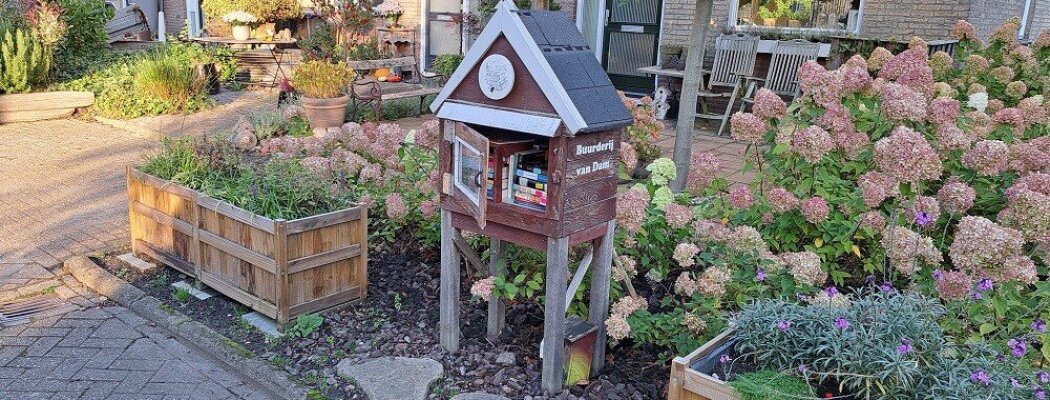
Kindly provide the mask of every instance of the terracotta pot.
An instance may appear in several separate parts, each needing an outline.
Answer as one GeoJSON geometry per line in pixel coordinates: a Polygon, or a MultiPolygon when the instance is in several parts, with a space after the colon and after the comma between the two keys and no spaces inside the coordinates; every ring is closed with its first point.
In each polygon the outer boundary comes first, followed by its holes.
{"type": "Polygon", "coordinates": [[[301,101],[307,118],[312,129],[326,129],[330,127],[340,127],[345,121],[345,111],[350,100],[349,96],[344,96],[336,98],[311,98],[302,96],[301,101]]]}
{"type": "Polygon", "coordinates": [[[772,27],[776,26],[776,24],[777,20],[773,18],[766,18],[764,19],[763,20],[763,25],[768,27],[772,27]]]}
{"type": "Polygon", "coordinates": [[[242,41],[251,39],[251,27],[247,25],[236,25],[232,27],[232,35],[235,40],[240,40],[242,41]]]}

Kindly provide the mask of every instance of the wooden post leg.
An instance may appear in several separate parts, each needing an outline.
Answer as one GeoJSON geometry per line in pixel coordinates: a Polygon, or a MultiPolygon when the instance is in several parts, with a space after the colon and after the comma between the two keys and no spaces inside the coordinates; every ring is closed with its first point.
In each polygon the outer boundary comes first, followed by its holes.
{"type": "Polygon", "coordinates": [[[565,374],[564,367],[565,357],[564,350],[566,310],[565,297],[568,280],[568,238],[548,238],[544,317],[544,327],[542,375],[542,388],[548,395],[553,395],[561,391],[565,385],[565,374]]]}
{"type": "Polygon", "coordinates": [[[609,221],[605,235],[595,240],[594,245],[597,251],[591,273],[591,280],[589,306],[589,322],[597,327],[597,336],[591,362],[591,375],[596,377],[604,366],[607,336],[605,326],[605,321],[608,317],[609,311],[609,294],[611,279],[611,268],[613,260],[614,246],[615,221],[609,221]]]}
{"type": "MultiPolygon", "coordinates": [[[[505,303],[501,300],[497,298],[491,298],[488,303],[487,337],[490,341],[495,342],[498,338],[504,327],[505,321],[505,303]]],[[[488,265],[490,274],[496,276],[504,273],[506,269],[504,257],[505,249],[503,241],[495,238],[490,238],[489,261],[488,265]]]]}
{"type": "Polygon", "coordinates": [[[443,348],[450,353],[455,353],[459,351],[460,328],[460,260],[453,241],[454,235],[459,235],[459,231],[452,226],[452,217],[450,211],[442,210],[440,218],[441,234],[441,269],[440,292],[440,342],[443,348]]]}

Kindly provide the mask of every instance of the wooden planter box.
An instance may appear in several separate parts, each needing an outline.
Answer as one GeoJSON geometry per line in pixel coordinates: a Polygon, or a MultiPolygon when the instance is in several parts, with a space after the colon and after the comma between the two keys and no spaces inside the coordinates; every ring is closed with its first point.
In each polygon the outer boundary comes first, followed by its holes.
{"type": "Polygon", "coordinates": [[[672,362],[668,392],[668,400],[739,400],[741,396],[724,381],[691,368],[692,364],[706,360],[717,362],[717,359],[731,343],[735,330],[729,329],[684,357],[676,357],[672,362]]]}
{"type": "Polygon", "coordinates": [[[249,212],[175,183],[155,177],[129,167],[127,171],[127,183],[132,251],[137,254],[145,254],[197,279],[212,288],[283,324],[300,315],[325,310],[365,296],[367,285],[367,214],[365,208],[359,205],[351,208],[296,220],[272,220],[249,212]]]}
{"type": "Polygon", "coordinates": [[[0,123],[25,122],[71,117],[78,108],[87,107],[93,104],[95,95],[91,92],[48,92],[21,94],[8,94],[0,95],[0,123]]]}

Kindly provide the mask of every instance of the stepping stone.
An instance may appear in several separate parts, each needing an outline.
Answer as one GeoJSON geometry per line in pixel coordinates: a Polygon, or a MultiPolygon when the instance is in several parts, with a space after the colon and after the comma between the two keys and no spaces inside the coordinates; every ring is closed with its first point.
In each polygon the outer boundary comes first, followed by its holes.
{"type": "Polygon", "coordinates": [[[249,324],[270,337],[280,337],[282,335],[276,321],[257,312],[253,311],[242,315],[241,318],[249,324]]]}
{"type": "Polygon", "coordinates": [[[425,400],[429,392],[429,385],[443,376],[443,367],[441,363],[431,359],[426,359],[399,357],[386,357],[369,360],[355,365],[351,360],[341,360],[337,366],[338,375],[356,381],[366,393],[371,400],[425,400]]]}
{"type": "Polygon", "coordinates": [[[122,261],[128,266],[133,269],[138,273],[142,274],[150,272],[156,269],[156,264],[145,261],[137,257],[131,253],[127,253],[118,256],[117,258],[122,261]]]}
{"type": "Polygon", "coordinates": [[[509,398],[502,396],[479,392],[475,392],[471,393],[465,393],[454,396],[449,400],[510,400],[509,398]]]}
{"type": "Polygon", "coordinates": [[[193,285],[181,280],[172,284],[172,286],[178,289],[183,289],[188,291],[192,295],[200,300],[206,300],[214,296],[215,292],[210,289],[199,290],[193,285]]]}

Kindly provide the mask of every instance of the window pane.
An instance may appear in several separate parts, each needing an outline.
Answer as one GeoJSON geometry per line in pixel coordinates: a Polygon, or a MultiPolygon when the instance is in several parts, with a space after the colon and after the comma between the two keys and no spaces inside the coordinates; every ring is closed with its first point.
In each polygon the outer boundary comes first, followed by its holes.
{"type": "Polygon", "coordinates": [[[479,202],[478,195],[481,189],[480,182],[480,178],[482,162],[480,152],[463,142],[457,138],[456,147],[457,164],[456,173],[457,185],[472,201],[479,202]]]}
{"type": "Polygon", "coordinates": [[[860,0],[738,0],[738,25],[745,25],[775,27],[817,28],[844,30],[850,25],[851,11],[854,19],[859,6],[860,0]]]}

